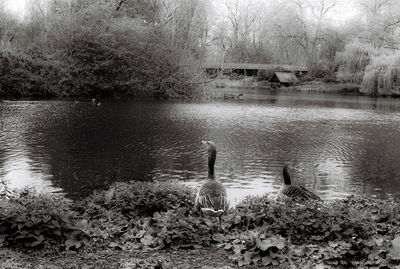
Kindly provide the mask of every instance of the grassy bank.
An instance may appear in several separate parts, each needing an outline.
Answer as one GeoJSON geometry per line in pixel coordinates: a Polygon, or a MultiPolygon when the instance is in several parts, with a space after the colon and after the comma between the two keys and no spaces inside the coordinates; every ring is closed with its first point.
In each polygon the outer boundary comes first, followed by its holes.
{"type": "Polygon", "coordinates": [[[332,93],[355,95],[361,95],[360,90],[360,85],[348,83],[324,83],[319,81],[316,81],[312,82],[306,82],[302,84],[290,87],[287,89],[291,90],[310,93],[332,93]]]}
{"type": "Polygon", "coordinates": [[[83,201],[71,203],[61,198],[25,191],[18,193],[8,193],[1,203],[0,224],[0,257],[3,268],[29,267],[56,268],[130,268],[175,268],[216,268],[269,266],[282,268],[318,266],[322,268],[361,267],[392,268],[400,263],[399,247],[400,235],[400,225],[399,204],[395,202],[354,198],[328,203],[311,202],[303,204],[275,201],[267,197],[250,197],[228,212],[224,219],[224,233],[217,232],[215,219],[202,219],[193,209],[194,190],[176,183],[131,183],[114,183],[108,190],[95,193],[83,201]]]}
{"type": "Polygon", "coordinates": [[[240,79],[221,78],[215,79],[211,82],[209,89],[209,95],[215,97],[222,97],[226,94],[232,94],[237,95],[241,93],[247,97],[253,99],[257,99],[257,95],[269,95],[276,92],[293,92],[338,94],[349,95],[365,95],[360,92],[360,85],[352,83],[345,83],[331,82],[327,83],[319,80],[309,81],[302,82],[291,86],[282,86],[278,87],[270,82],[266,80],[258,80],[257,78],[240,76],[240,79]]]}

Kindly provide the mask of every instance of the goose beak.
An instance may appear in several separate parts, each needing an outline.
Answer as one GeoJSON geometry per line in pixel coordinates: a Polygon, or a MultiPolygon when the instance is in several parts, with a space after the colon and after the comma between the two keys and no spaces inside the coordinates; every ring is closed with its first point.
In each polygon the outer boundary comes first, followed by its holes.
{"type": "Polygon", "coordinates": [[[207,141],[201,141],[201,142],[204,146],[203,151],[207,152],[208,148],[207,141]]]}
{"type": "Polygon", "coordinates": [[[293,166],[293,170],[297,172],[301,172],[305,169],[301,168],[298,168],[293,166]]]}

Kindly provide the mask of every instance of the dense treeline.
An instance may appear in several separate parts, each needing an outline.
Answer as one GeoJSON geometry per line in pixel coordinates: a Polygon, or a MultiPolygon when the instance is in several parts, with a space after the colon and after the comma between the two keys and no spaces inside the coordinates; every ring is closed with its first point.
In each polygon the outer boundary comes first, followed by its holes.
{"type": "Polygon", "coordinates": [[[191,97],[195,95],[201,69],[196,58],[199,48],[180,30],[180,36],[175,35],[177,41],[171,42],[168,24],[162,20],[165,7],[157,1],[50,1],[44,11],[38,1],[31,7],[33,12],[26,22],[20,23],[9,17],[3,20],[3,24],[8,24],[7,28],[2,27],[2,36],[0,60],[0,94],[4,96],[25,96],[29,95],[50,96],[102,96],[148,94],[159,92],[175,97],[184,96],[191,97]]]}
{"type": "Polygon", "coordinates": [[[323,79],[327,81],[347,82],[360,84],[362,92],[369,94],[398,95],[400,91],[397,76],[397,64],[399,44],[400,15],[400,2],[389,0],[283,0],[279,1],[265,0],[119,0],[42,0],[28,1],[27,13],[23,20],[19,20],[6,12],[6,0],[0,0],[0,95],[5,96],[46,95],[51,96],[91,96],[153,94],[158,91],[175,97],[182,96],[192,97],[202,93],[201,65],[205,62],[241,62],[302,65],[307,66],[310,79],[323,79]]]}

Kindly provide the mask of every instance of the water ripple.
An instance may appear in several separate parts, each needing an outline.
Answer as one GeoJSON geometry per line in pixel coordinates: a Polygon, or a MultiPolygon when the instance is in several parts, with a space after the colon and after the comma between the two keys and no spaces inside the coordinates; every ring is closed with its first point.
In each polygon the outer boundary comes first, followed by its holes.
{"type": "Polygon", "coordinates": [[[228,188],[231,204],[235,204],[245,196],[277,192],[282,181],[282,167],[285,162],[291,161],[302,170],[294,175],[294,182],[305,185],[326,199],[340,199],[354,193],[391,199],[400,195],[400,168],[397,164],[400,157],[400,106],[387,100],[358,98],[350,102],[339,97],[325,96],[311,98],[298,95],[286,96],[275,96],[265,101],[196,103],[117,101],[104,101],[102,107],[94,107],[85,102],[52,101],[42,102],[0,102],[0,176],[9,180],[12,186],[20,187],[24,185],[40,186],[47,191],[63,192],[72,197],[83,195],[114,180],[129,180],[176,179],[196,188],[207,178],[207,157],[201,140],[213,140],[218,148],[216,167],[217,175],[228,188]],[[315,180],[313,169],[317,163],[315,180]]]}

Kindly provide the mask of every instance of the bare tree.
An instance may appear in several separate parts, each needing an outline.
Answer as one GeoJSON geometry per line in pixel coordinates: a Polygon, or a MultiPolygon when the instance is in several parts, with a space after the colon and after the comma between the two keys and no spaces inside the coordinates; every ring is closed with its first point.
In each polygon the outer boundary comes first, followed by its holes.
{"type": "Polygon", "coordinates": [[[368,40],[375,48],[388,47],[386,48],[397,49],[399,46],[399,39],[396,38],[397,32],[400,28],[400,4],[398,1],[390,0],[366,0],[360,1],[359,5],[363,11],[366,27],[365,31],[360,33],[359,37],[368,40]]]}
{"type": "Polygon", "coordinates": [[[318,57],[320,49],[324,42],[324,33],[326,26],[327,15],[336,4],[335,0],[318,0],[317,2],[313,2],[306,0],[295,0],[293,6],[288,7],[293,11],[294,23],[284,25],[279,23],[275,24],[276,29],[283,41],[293,41],[302,49],[307,67],[311,70],[316,67],[318,57]]]}

